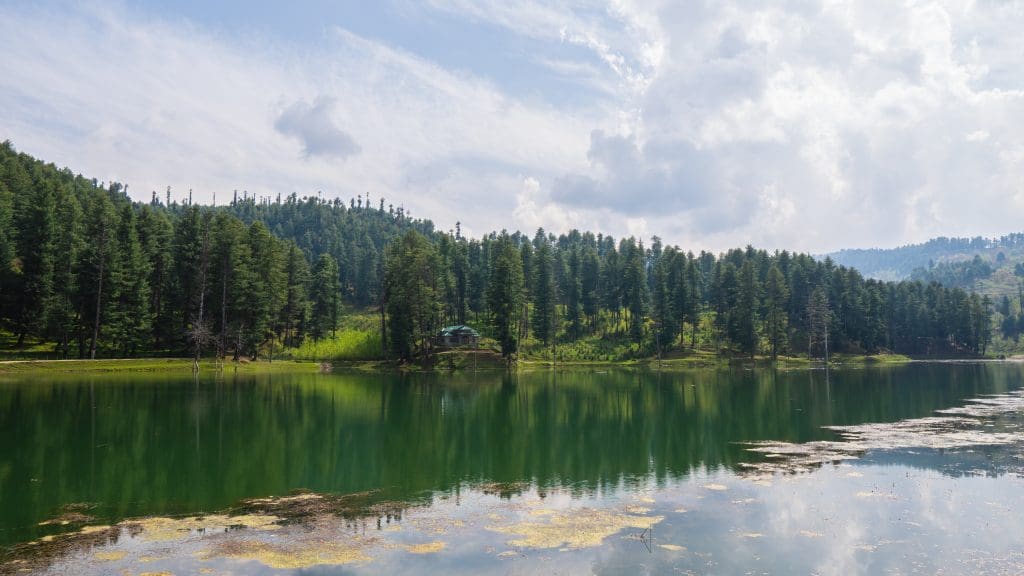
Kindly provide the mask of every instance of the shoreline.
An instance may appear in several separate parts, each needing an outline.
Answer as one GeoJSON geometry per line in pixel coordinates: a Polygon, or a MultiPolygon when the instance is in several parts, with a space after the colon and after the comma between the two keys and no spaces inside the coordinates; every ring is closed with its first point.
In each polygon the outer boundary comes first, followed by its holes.
{"type": "MultiPolygon", "coordinates": [[[[401,364],[393,360],[380,360],[321,362],[304,360],[249,361],[239,362],[204,359],[199,364],[200,373],[240,372],[253,374],[283,372],[318,373],[345,372],[372,373],[426,373],[505,372],[506,366],[494,352],[478,353],[475,362],[471,351],[442,355],[423,363],[401,364]]],[[[614,361],[552,361],[544,359],[519,359],[511,372],[530,372],[547,370],[637,369],[651,371],[668,371],[730,368],[735,369],[760,369],[809,370],[822,369],[825,362],[804,357],[779,357],[773,362],[768,357],[742,358],[718,357],[711,355],[698,354],[691,356],[663,359],[649,358],[614,361]]],[[[90,373],[105,374],[121,373],[192,372],[194,360],[185,358],[139,358],[135,359],[59,360],[0,360],[0,377],[25,375],[90,373]]],[[[946,358],[912,357],[894,354],[875,355],[838,355],[829,361],[829,366],[837,368],[856,368],[891,365],[902,365],[918,362],[1020,362],[1023,358],[946,358]]]]}

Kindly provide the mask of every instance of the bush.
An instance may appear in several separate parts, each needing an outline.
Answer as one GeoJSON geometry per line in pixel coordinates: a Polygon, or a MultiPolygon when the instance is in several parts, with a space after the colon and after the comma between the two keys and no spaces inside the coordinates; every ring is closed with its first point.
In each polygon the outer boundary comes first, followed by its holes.
{"type": "Polygon", "coordinates": [[[339,331],[335,337],[323,339],[318,341],[308,338],[297,348],[287,349],[281,356],[286,359],[320,361],[341,361],[374,360],[383,358],[384,354],[380,335],[378,331],[356,330],[339,331]]]}

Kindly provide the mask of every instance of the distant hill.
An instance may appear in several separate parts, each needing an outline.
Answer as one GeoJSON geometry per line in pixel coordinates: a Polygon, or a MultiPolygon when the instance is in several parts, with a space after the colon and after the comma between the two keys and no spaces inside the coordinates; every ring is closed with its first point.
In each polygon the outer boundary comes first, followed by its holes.
{"type": "Polygon", "coordinates": [[[911,278],[918,269],[927,270],[945,263],[949,264],[971,261],[976,256],[998,268],[1007,263],[1024,262],[1024,234],[1019,233],[991,239],[982,237],[966,238],[955,238],[939,237],[920,244],[913,244],[890,249],[845,249],[827,255],[838,264],[855,268],[866,276],[882,280],[901,280],[911,278]]]}
{"type": "Polygon", "coordinates": [[[996,238],[937,238],[921,244],[909,245],[891,249],[846,249],[828,255],[835,263],[856,269],[866,276],[886,281],[917,280],[924,282],[938,282],[948,287],[962,288],[990,298],[995,312],[993,320],[1003,338],[997,338],[992,345],[995,353],[1019,353],[1024,350],[1024,287],[1024,234],[1018,233],[996,238]]]}

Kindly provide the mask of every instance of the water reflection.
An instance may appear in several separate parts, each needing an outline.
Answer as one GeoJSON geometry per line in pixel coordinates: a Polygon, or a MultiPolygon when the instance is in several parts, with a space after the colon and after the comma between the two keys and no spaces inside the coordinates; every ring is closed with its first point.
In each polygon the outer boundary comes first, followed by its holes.
{"type": "Polygon", "coordinates": [[[630,371],[598,373],[535,373],[516,376],[248,375],[201,379],[146,375],[0,383],[0,543],[27,541],[52,532],[52,527],[36,525],[65,511],[69,504],[80,504],[97,523],[112,523],[131,517],[223,510],[244,499],[286,494],[298,488],[331,495],[376,490],[382,500],[428,504],[438,493],[458,496],[470,486],[491,482],[509,486],[506,498],[527,490],[601,500],[648,487],[667,488],[714,470],[726,475],[762,457],[747,450],[746,442],[762,440],[801,442],[836,438],[822,426],[894,421],[930,415],[936,410],[958,406],[979,394],[1007,392],[1020,385],[1018,365],[972,365],[926,365],[833,372],[826,387],[823,373],[713,370],[663,374],[630,371]]]}

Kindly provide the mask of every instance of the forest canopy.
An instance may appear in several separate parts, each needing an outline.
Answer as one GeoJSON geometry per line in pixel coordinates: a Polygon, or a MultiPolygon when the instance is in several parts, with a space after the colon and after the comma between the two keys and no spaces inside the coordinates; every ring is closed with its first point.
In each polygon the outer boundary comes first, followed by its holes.
{"type": "MultiPolygon", "coordinates": [[[[516,356],[528,342],[534,349],[592,339],[624,341],[645,355],[705,345],[720,353],[740,355],[824,354],[826,344],[834,351],[869,353],[888,351],[911,354],[983,354],[990,339],[988,299],[936,282],[866,280],[857,270],[802,254],[744,248],[717,255],[664,245],[658,237],[645,241],[572,230],[565,234],[496,232],[477,238],[436,230],[429,220],[414,219],[401,208],[361,197],[347,202],[292,195],[258,199],[244,192],[223,206],[201,206],[153,193],[150,202],[133,202],[122,184],[103,185],[20,153],[8,142],[0,146],[0,327],[21,342],[30,337],[47,341],[60,357],[125,357],[155,355],[209,355],[257,358],[282,348],[333,335],[344,309],[379,314],[384,346],[390,356],[408,359],[430,351],[436,331],[448,324],[474,324],[505,356],[516,356]]],[[[945,269],[932,272],[945,280],[945,269]]]]}

